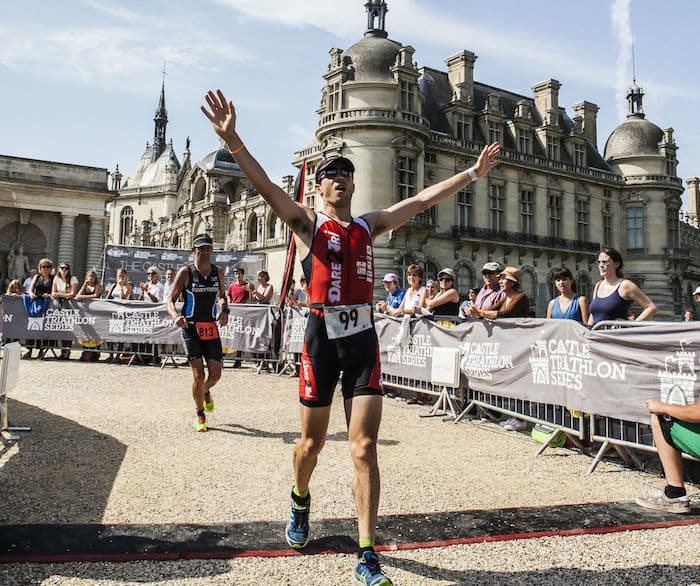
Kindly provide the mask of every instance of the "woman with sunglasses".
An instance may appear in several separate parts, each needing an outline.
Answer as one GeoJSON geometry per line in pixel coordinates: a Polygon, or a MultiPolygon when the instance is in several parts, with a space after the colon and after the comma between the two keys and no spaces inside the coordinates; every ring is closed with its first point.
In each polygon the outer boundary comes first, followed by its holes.
{"type": "Polygon", "coordinates": [[[657,313],[657,307],[633,282],[623,277],[623,258],[615,248],[603,247],[598,256],[598,267],[602,279],[596,283],[590,305],[590,316],[588,320],[588,325],[594,325],[600,321],[611,320],[627,320],[631,303],[636,302],[642,308],[642,312],[637,316],[636,321],[643,321],[651,319],[657,313]]]}
{"type": "MultiPolygon", "coordinates": [[[[54,277],[52,274],[53,263],[49,258],[44,258],[39,261],[37,268],[38,272],[33,279],[28,289],[27,294],[33,299],[47,299],[51,297],[54,277]]],[[[43,348],[44,344],[44,340],[28,340],[26,345],[28,350],[23,356],[24,359],[32,359],[32,348],[39,348],[39,358],[43,358],[45,351],[43,348]]]]}
{"type": "MultiPolygon", "coordinates": [[[[66,262],[61,262],[58,267],[58,271],[53,280],[51,297],[55,299],[72,299],[77,295],[79,288],[79,282],[77,278],[71,274],[70,265],[66,262]]],[[[68,360],[70,357],[70,348],[73,343],[69,340],[63,340],[61,343],[62,349],[59,360],[68,360]]]]}
{"type": "Polygon", "coordinates": [[[147,269],[147,277],[148,281],[140,283],[141,293],[139,299],[156,303],[162,302],[163,300],[164,285],[160,281],[160,271],[155,265],[147,269]]]}
{"type": "Polygon", "coordinates": [[[459,311],[459,292],[454,288],[455,274],[451,268],[444,268],[438,274],[439,292],[431,299],[427,299],[427,293],[422,302],[422,306],[427,310],[433,314],[449,316],[457,316],[459,311]]]}

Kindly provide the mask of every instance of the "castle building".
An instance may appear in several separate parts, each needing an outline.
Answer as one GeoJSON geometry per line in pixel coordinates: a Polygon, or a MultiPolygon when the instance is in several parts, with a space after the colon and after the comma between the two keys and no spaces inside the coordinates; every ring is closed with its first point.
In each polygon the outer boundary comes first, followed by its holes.
{"type": "Polygon", "coordinates": [[[68,262],[74,275],[81,281],[86,270],[100,268],[105,238],[105,205],[111,194],[108,188],[108,170],[101,168],[0,155],[0,285],[13,278],[22,280],[28,276],[31,268],[36,269],[40,258],[50,258],[54,263],[68,262]]]}
{"type": "MultiPolygon", "coordinates": [[[[390,39],[386,28],[387,4],[384,0],[367,0],[367,32],[348,49],[330,49],[314,143],[294,154],[294,166],[309,165],[304,192],[305,204],[317,208],[313,182],[315,165],[324,157],[339,153],[352,159],[356,167],[353,212],[359,214],[389,206],[472,165],[485,144],[497,141],[502,145],[502,163],[485,178],[375,241],[376,273],[399,272],[415,261],[432,277],[443,267],[453,267],[458,277],[456,285],[461,294],[481,283],[480,268],[488,260],[515,266],[523,272],[523,289],[531,300],[533,315],[543,316],[553,292],[551,273],[564,264],[574,273],[580,293],[590,296],[599,273],[595,261],[601,246],[614,246],[625,256],[625,275],[639,284],[659,308],[659,319],[678,319],[684,307],[693,305],[691,292],[700,282],[700,178],[687,179],[689,209],[681,213],[682,180],[677,176],[677,149],[672,128],[663,130],[645,117],[642,90],[634,82],[628,93],[628,118],[609,135],[602,153],[598,150],[597,105],[585,100],[573,104],[570,115],[559,102],[560,81],[550,79],[534,84],[528,96],[475,80],[477,55],[465,49],[447,58],[445,71],[416,65],[413,47],[390,39]]],[[[191,166],[188,143],[181,167],[165,136],[165,89],[156,112],[154,141],[125,185],[113,184],[109,242],[188,248],[192,235],[205,231],[212,235],[218,248],[268,251],[268,269],[278,289],[281,279],[287,231],[261,197],[251,189],[227,150],[221,147],[191,166]]],[[[284,189],[291,194],[291,178],[285,178],[284,189]]]]}

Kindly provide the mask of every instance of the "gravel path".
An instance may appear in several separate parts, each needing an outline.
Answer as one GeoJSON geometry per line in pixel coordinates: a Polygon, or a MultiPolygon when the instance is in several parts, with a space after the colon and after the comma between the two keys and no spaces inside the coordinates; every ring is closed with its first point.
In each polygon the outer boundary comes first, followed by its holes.
{"type": "MultiPolygon", "coordinates": [[[[214,393],[216,412],[209,417],[210,433],[195,434],[189,370],[72,362],[22,361],[20,386],[11,394],[10,415],[14,423],[31,425],[34,430],[0,455],[0,518],[2,523],[218,523],[285,519],[291,482],[291,449],[298,432],[297,380],[227,368],[214,393]]],[[[630,471],[604,462],[589,476],[590,457],[562,449],[552,449],[535,459],[536,446],[525,435],[506,432],[491,423],[469,422],[458,424],[417,417],[419,408],[386,398],[380,438],[380,464],[383,482],[380,515],[632,500],[636,495],[664,485],[658,474],[630,471]]],[[[571,583],[604,584],[700,583],[700,525],[592,536],[555,537],[384,553],[385,567],[397,584],[571,583]]],[[[341,554],[206,561],[0,565],[0,584],[352,584],[353,556],[341,554]]],[[[354,509],[349,487],[352,474],[340,401],[336,400],[327,441],[312,482],[315,517],[353,517],[354,509]]]]}

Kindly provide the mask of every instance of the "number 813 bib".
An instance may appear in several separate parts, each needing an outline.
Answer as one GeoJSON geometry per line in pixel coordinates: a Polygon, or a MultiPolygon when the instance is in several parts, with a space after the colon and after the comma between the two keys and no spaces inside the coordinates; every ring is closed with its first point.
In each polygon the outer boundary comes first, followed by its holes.
{"type": "Polygon", "coordinates": [[[370,305],[366,304],[359,304],[355,305],[324,306],[324,317],[327,333],[329,340],[348,337],[374,327],[372,321],[372,310],[370,305]]]}

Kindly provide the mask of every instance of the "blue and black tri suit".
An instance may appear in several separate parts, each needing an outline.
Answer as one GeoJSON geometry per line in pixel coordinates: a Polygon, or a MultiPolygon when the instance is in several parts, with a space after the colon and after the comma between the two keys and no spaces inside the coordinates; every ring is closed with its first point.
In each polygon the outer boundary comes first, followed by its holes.
{"type": "Polygon", "coordinates": [[[187,328],[182,330],[183,341],[187,355],[189,361],[203,358],[207,361],[212,360],[222,361],[223,357],[222,346],[218,333],[218,328],[216,323],[218,298],[220,293],[220,284],[218,267],[212,264],[209,276],[205,277],[192,265],[187,265],[188,273],[188,282],[183,292],[184,296],[184,302],[181,313],[187,319],[187,328]]]}

